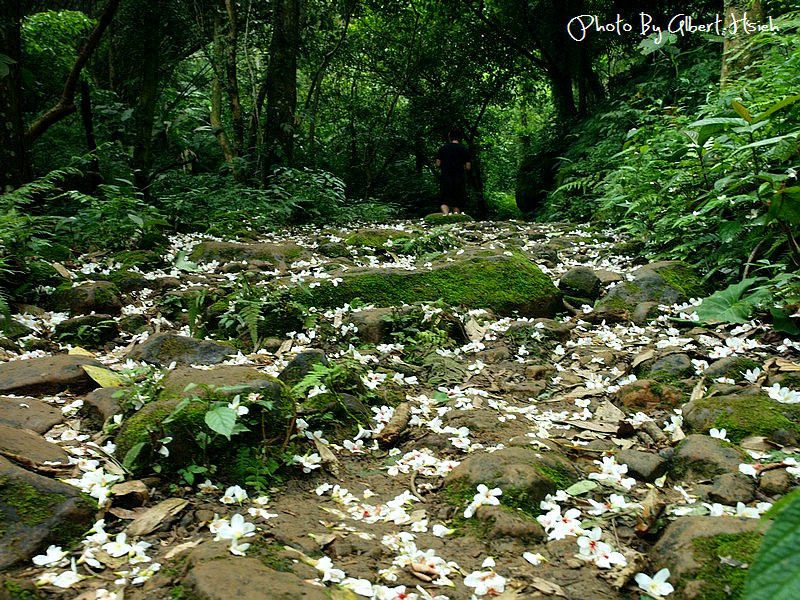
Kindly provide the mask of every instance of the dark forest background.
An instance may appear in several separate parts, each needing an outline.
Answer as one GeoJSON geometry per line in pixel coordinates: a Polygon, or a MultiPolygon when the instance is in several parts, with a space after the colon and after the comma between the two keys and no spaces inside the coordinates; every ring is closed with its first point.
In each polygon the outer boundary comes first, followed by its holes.
{"type": "Polygon", "coordinates": [[[320,0],[34,0],[0,2],[0,299],[0,303],[33,298],[35,287],[58,277],[52,264],[78,252],[161,248],[171,231],[245,235],[275,227],[417,217],[438,207],[435,154],[452,125],[460,127],[473,156],[468,212],[479,218],[589,221],[626,229],[646,254],[684,259],[701,266],[708,278],[729,282],[762,274],[788,303],[795,300],[800,194],[796,173],[800,143],[800,16],[793,2],[733,0],[678,2],[487,0],[432,1],[320,0]],[[771,17],[781,31],[722,38],[706,33],[666,37],[660,45],[636,33],[641,11],[661,23],[682,12],[699,22],[713,21],[716,13],[739,17],[745,10],[754,21],[771,17]],[[620,16],[635,26],[632,34],[591,34],[580,44],[568,38],[566,23],[578,14],[594,14],[605,24],[620,16]]]}

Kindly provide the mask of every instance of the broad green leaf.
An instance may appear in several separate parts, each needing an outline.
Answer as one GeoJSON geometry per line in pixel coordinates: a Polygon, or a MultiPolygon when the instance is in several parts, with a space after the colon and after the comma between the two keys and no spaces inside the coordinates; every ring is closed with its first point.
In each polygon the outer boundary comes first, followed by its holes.
{"type": "Polygon", "coordinates": [[[81,365],[83,370],[97,383],[104,388],[121,386],[123,382],[120,376],[115,372],[105,368],[88,365],[81,365]]]}
{"type": "Polygon", "coordinates": [[[795,600],[800,597],[800,552],[796,551],[800,543],[800,496],[795,495],[778,514],[766,533],[748,574],[743,595],[744,600],[795,600]]]}
{"type": "Polygon", "coordinates": [[[144,227],[144,220],[140,217],[137,215],[133,213],[128,213],[128,216],[130,220],[140,227],[144,227]]]}
{"type": "Polygon", "coordinates": [[[793,335],[800,334],[800,330],[797,326],[795,321],[790,318],[789,314],[786,310],[777,308],[771,308],[770,312],[773,318],[773,326],[776,331],[793,335]]]}
{"type": "Polygon", "coordinates": [[[91,357],[93,358],[97,356],[93,353],[79,346],[75,346],[68,351],[68,355],[77,355],[91,357]]]}
{"type": "Polygon", "coordinates": [[[142,450],[145,446],[147,442],[140,442],[131,447],[126,454],[123,460],[122,465],[126,470],[131,471],[131,470],[135,464],[138,457],[142,450]]]}
{"type": "Polygon", "coordinates": [[[190,272],[196,272],[199,268],[197,263],[190,261],[187,257],[185,251],[179,251],[176,256],[174,265],[177,269],[190,272]]]}
{"type": "Polygon", "coordinates": [[[754,120],[754,122],[758,122],[763,120],[769,117],[776,112],[800,100],[800,94],[788,97],[774,104],[762,113],[759,114],[754,120]]]}
{"type": "Polygon", "coordinates": [[[229,440],[235,428],[237,412],[223,405],[218,405],[205,413],[205,422],[211,430],[224,436],[229,440]]]}
{"type": "Polygon", "coordinates": [[[749,124],[744,119],[732,117],[715,117],[698,120],[690,124],[689,127],[703,127],[709,125],[736,126],[746,126],[749,124]]]}
{"type": "Polygon", "coordinates": [[[577,496],[583,494],[596,488],[598,485],[597,483],[591,480],[583,480],[576,483],[569,487],[564,491],[571,496],[577,496]]]}
{"type": "Polygon", "coordinates": [[[770,296],[769,292],[761,288],[757,288],[747,293],[756,284],[763,282],[766,278],[749,278],[719,291],[704,299],[701,305],[697,307],[696,312],[702,321],[717,321],[735,323],[743,323],[749,321],[753,313],[755,307],[766,301],[770,296]]]}

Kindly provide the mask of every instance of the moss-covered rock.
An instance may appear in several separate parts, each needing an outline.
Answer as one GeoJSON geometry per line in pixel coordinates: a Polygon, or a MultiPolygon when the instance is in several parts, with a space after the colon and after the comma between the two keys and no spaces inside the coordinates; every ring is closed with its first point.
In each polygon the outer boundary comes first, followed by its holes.
{"type": "Polygon", "coordinates": [[[235,351],[232,347],[226,344],[167,333],[163,333],[152,336],[136,346],[127,354],[127,358],[161,366],[166,366],[173,362],[180,364],[198,364],[207,365],[219,363],[235,351]]]}
{"type": "Polygon", "coordinates": [[[711,380],[722,377],[732,379],[736,381],[742,380],[746,371],[762,367],[761,363],[746,357],[734,355],[722,358],[711,364],[705,371],[705,375],[707,379],[711,380]]]}
{"type": "Polygon", "coordinates": [[[59,287],[54,296],[54,300],[56,308],[69,310],[72,315],[88,314],[92,312],[114,315],[119,315],[122,307],[119,291],[115,285],[109,281],[94,281],[83,283],[73,288],[69,283],[59,287]]]}
{"type": "Polygon", "coordinates": [[[362,229],[355,232],[345,239],[345,243],[350,246],[370,248],[376,249],[386,247],[386,242],[390,240],[401,238],[406,238],[410,236],[409,232],[393,229],[387,229],[373,228],[371,229],[362,229]]]}
{"type": "Polygon", "coordinates": [[[685,301],[693,297],[703,297],[707,291],[702,281],[686,263],[675,261],[663,261],[646,265],[633,272],[634,279],[630,281],[624,281],[617,284],[609,290],[606,296],[598,301],[597,307],[607,307],[622,308],[632,313],[638,304],[644,302],[655,302],[659,304],[671,304],[685,301]]]}
{"type": "Polygon", "coordinates": [[[706,397],[690,402],[684,406],[683,413],[684,419],[693,431],[707,432],[711,428],[725,428],[730,441],[737,442],[751,435],[775,436],[777,434],[784,438],[788,432],[793,439],[800,439],[800,405],[779,403],[765,395],[730,395],[706,397]]]}
{"type": "Polygon", "coordinates": [[[578,480],[579,474],[573,464],[557,450],[538,451],[530,447],[509,447],[491,453],[471,455],[449,474],[445,481],[450,502],[459,505],[469,503],[476,492],[476,486],[482,483],[490,488],[498,487],[504,492],[500,499],[505,506],[519,509],[530,514],[538,514],[539,502],[559,489],[566,489],[578,480]]]}
{"type": "Polygon", "coordinates": [[[308,306],[325,307],[338,307],[356,298],[381,306],[390,306],[413,302],[442,300],[449,305],[491,309],[498,315],[505,316],[517,313],[522,316],[553,316],[561,304],[559,292],[550,279],[533,264],[520,254],[507,255],[479,251],[464,254],[453,261],[435,264],[430,270],[370,269],[348,272],[336,286],[326,282],[316,288],[296,287],[291,294],[299,302],[308,306]]]}
{"type": "Polygon", "coordinates": [[[115,439],[117,454],[122,460],[132,448],[142,445],[137,464],[148,465],[158,457],[155,453],[161,446],[159,440],[170,436],[169,457],[163,466],[165,471],[174,472],[191,464],[211,464],[225,465],[240,447],[284,439],[293,411],[293,405],[286,387],[276,379],[260,373],[248,367],[225,367],[220,369],[206,370],[181,369],[174,371],[164,380],[164,387],[158,399],[147,405],[124,422],[115,439]],[[245,424],[249,421],[257,425],[233,436],[230,441],[213,433],[205,423],[205,416],[211,402],[221,400],[226,401],[238,392],[242,404],[250,406],[248,414],[237,421],[245,424]],[[249,403],[246,396],[251,392],[257,392],[271,407],[249,403]],[[184,397],[198,397],[176,412],[184,397]],[[188,383],[200,384],[188,392],[184,391],[188,383]],[[201,434],[211,436],[209,444],[203,442],[201,434]],[[235,389],[219,390],[216,386],[229,386],[235,389]]]}
{"type": "Polygon", "coordinates": [[[424,217],[424,223],[435,226],[456,223],[471,222],[475,220],[472,217],[464,213],[450,213],[446,214],[440,213],[433,213],[424,217]]]}
{"type": "Polygon", "coordinates": [[[722,440],[699,434],[691,434],[678,445],[673,456],[669,474],[674,478],[690,481],[698,481],[711,479],[717,475],[728,473],[737,473],[739,465],[749,460],[745,453],[731,444],[722,440]]]}
{"type": "Polygon", "coordinates": [[[195,246],[190,256],[193,261],[204,261],[218,260],[222,261],[239,260],[248,260],[253,259],[266,261],[281,268],[285,268],[287,263],[310,256],[308,252],[293,242],[275,243],[246,243],[206,241],[195,246]]]}
{"type": "Polygon", "coordinates": [[[669,525],[651,553],[654,571],[667,566],[671,573],[670,580],[675,586],[678,597],[689,597],[699,600],[724,600],[741,598],[747,571],[747,565],[751,565],[761,540],[760,521],[753,519],[704,517],[682,517],[669,525]],[[725,561],[719,559],[727,557],[725,561]]]}
{"type": "Polygon", "coordinates": [[[83,497],[76,488],[46,477],[29,472],[0,457],[0,570],[28,559],[49,544],[58,544],[68,548],[90,527],[93,520],[95,507],[93,502],[83,497]]]}
{"type": "Polygon", "coordinates": [[[163,255],[151,250],[124,250],[113,255],[112,259],[115,263],[119,263],[123,269],[128,269],[132,267],[138,267],[144,270],[152,269],[164,265],[163,255]]]}

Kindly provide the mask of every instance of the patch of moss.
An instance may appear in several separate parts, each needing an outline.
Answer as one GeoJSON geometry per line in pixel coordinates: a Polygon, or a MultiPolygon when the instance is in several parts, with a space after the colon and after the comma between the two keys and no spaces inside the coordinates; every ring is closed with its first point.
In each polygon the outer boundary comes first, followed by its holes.
{"type": "Polygon", "coordinates": [[[384,229],[371,229],[358,231],[352,234],[345,239],[345,243],[351,246],[371,248],[384,248],[387,241],[391,239],[408,238],[408,233],[398,230],[384,229]]]}
{"type": "Polygon", "coordinates": [[[678,264],[662,267],[657,270],[658,274],[662,277],[667,284],[687,298],[703,297],[707,295],[707,289],[700,279],[687,265],[678,264]]]}
{"type": "Polygon", "coordinates": [[[373,270],[347,274],[337,287],[327,282],[316,288],[297,287],[292,292],[294,299],[307,306],[326,307],[337,307],[358,298],[380,306],[391,306],[420,301],[442,300],[449,305],[462,305],[473,308],[489,308],[499,315],[511,315],[517,312],[524,316],[550,316],[558,310],[560,303],[560,293],[549,278],[521,254],[512,255],[476,256],[436,266],[432,269],[412,272],[393,269],[373,270]]]}
{"type": "Polygon", "coordinates": [[[0,504],[9,506],[16,511],[18,519],[26,525],[31,526],[39,525],[45,522],[52,516],[55,509],[58,505],[65,501],[65,497],[61,494],[44,492],[24,482],[3,477],[0,481],[0,504]]]}
{"type": "Polygon", "coordinates": [[[10,600],[38,600],[42,598],[35,590],[23,588],[17,581],[9,579],[2,582],[2,588],[0,591],[0,598],[7,598],[10,600]]]}
{"type": "Polygon", "coordinates": [[[251,555],[258,559],[266,566],[274,570],[282,572],[293,572],[293,563],[286,555],[282,545],[276,542],[266,543],[261,540],[256,540],[251,546],[247,555],[251,555]]]}
{"type": "Polygon", "coordinates": [[[699,571],[681,580],[679,587],[684,587],[689,581],[696,580],[704,581],[697,595],[692,596],[697,600],[734,600],[742,598],[748,569],[721,563],[720,558],[726,557],[747,565],[751,564],[760,544],[762,535],[756,532],[693,539],[693,551],[696,560],[703,565],[699,571]]]}
{"type": "Polygon", "coordinates": [[[143,267],[146,269],[158,266],[164,263],[161,256],[150,250],[126,250],[117,253],[112,257],[113,261],[122,265],[123,269],[127,269],[134,266],[143,267]]]}
{"type": "Polygon", "coordinates": [[[695,401],[695,406],[701,410],[708,410],[712,415],[713,420],[704,427],[706,431],[712,427],[725,429],[730,440],[737,443],[749,436],[756,435],[768,436],[779,430],[786,430],[800,434],[800,405],[781,404],[764,395],[755,396],[715,396],[695,401]]]}
{"type": "Polygon", "coordinates": [[[540,463],[536,465],[536,469],[543,475],[549,479],[555,484],[557,489],[565,490],[577,481],[576,475],[564,466],[556,463],[549,465],[540,463]]]}

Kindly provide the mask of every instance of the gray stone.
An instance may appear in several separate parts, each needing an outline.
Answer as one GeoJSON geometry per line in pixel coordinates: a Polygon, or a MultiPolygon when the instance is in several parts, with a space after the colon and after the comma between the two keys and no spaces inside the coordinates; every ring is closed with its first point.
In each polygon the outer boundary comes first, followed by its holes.
{"type": "Polygon", "coordinates": [[[256,558],[243,557],[222,557],[215,560],[200,563],[192,567],[182,581],[184,585],[198,597],[207,600],[227,600],[234,598],[241,600],[262,600],[267,597],[271,600],[329,600],[324,588],[307,583],[293,573],[274,570],[266,566],[256,558]]]}
{"type": "Polygon", "coordinates": [[[672,381],[692,377],[694,374],[694,368],[691,362],[691,358],[687,354],[679,353],[674,353],[655,359],[650,366],[648,374],[649,378],[661,381],[672,381]]]}
{"type": "Polygon", "coordinates": [[[192,260],[199,261],[219,260],[223,262],[233,260],[242,260],[248,262],[254,259],[266,261],[280,270],[285,270],[291,262],[310,256],[308,252],[299,246],[291,242],[281,243],[248,243],[205,241],[195,246],[190,256],[192,260]]]}
{"type": "Polygon", "coordinates": [[[121,412],[120,400],[115,395],[122,389],[118,387],[109,387],[107,388],[99,388],[91,392],[84,397],[84,411],[90,419],[100,426],[108,419],[121,412]]]}
{"type": "Polygon", "coordinates": [[[668,461],[657,454],[631,449],[619,451],[616,456],[617,463],[628,465],[628,474],[636,479],[648,482],[652,482],[659,477],[666,473],[668,466],[668,461]]]}
{"type": "Polygon", "coordinates": [[[659,316],[658,303],[654,302],[639,302],[636,306],[631,316],[631,320],[638,325],[643,325],[659,316]]]}
{"type": "Polygon", "coordinates": [[[318,364],[325,366],[329,364],[327,359],[321,350],[312,349],[299,354],[292,359],[278,376],[278,378],[290,387],[300,382],[307,374],[311,372],[314,366],[318,364]]]}
{"type": "Polygon", "coordinates": [[[102,367],[101,363],[89,357],[77,355],[58,354],[53,356],[13,361],[0,364],[0,393],[26,395],[54,394],[68,390],[75,393],[84,393],[99,386],[89,377],[82,368],[83,365],[102,367]]]}
{"type": "Polygon", "coordinates": [[[717,476],[713,479],[711,488],[708,495],[711,500],[726,505],[735,505],[739,502],[748,503],[754,499],[755,483],[753,478],[740,473],[724,473],[717,476]]]}
{"type": "Polygon", "coordinates": [[[223,361],[230,355],[235,353],[235,349],[226,344],[168,333],[162,333],[151,336],[146,340],[136,346],[127,354],[127,358],[160,366],[166,366],[174,362],[183,365],[195,364],[206,365],[218,364],[223,361]]]}
{"type": "Polygon", "coordinates": [[[19,563],[25,562],[51,544],[62,545],[68,547],[88,529],[94,521],[94,506],[82,497],[78,489],[55,480],[26,471],[0,456],[0,569],[4,569],[19,563]]]}
{"type": "Polygon", "coordinates": [[[48,461],[65,465],[69,464],[68,455],[61,447],[45,440],[41,435],[29,430],[0,425],[0,449],[7,455],[13,455],[32,462],[42,464],[48,461]]]}
{"type": "Polygon", "coordinates": [[[785,469],[771,469],[761,473],[758,483],[759,488],[762,492],[771,496],[778,496],[787,493],[793,483],[793,479],[785,469]]]}
{"type": "Polygon", "coordinates": [[[44,433],[63,420],[63,415],[60,409],[40,400],[29,398],[14,398],[0,397],[0,425],[31,430],[40,434],[44,433]]]}
{"type": "Polygon", "coordinates": [[[574,267],[568,271],[560,278],[559,287],[565,295],[590,301],[596,300],[600,295],[602,284],[600,279],[591,269],[584,267],[574,267]]]}
{"type": "Polygon", "coordinates": [[[738,473],[738,465],[749,460],[743,452],[721,440],[703,435],[691,434],[677,446],[672,463],[671,473],[673,477],[690,481],[697,481],[710,479],[717,475],[725,473],[738,473]]]}

